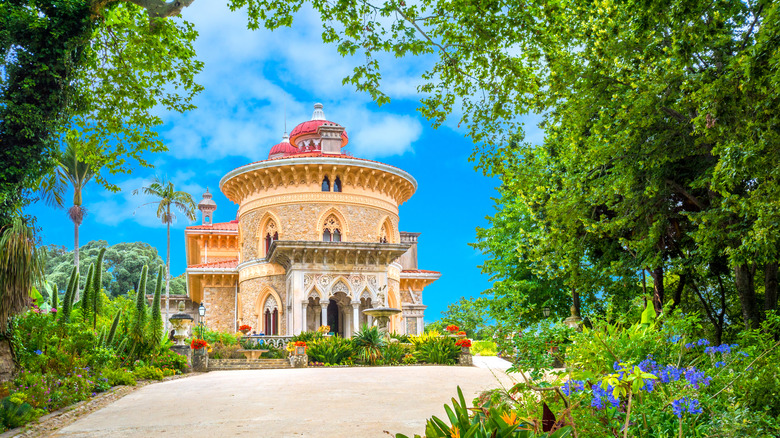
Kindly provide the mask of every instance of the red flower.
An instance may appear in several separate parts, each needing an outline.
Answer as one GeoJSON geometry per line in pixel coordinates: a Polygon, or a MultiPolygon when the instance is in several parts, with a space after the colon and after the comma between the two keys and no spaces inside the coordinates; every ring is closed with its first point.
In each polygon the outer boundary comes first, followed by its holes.
{"type": "Polygon", "coordinates": [[[196,350],[202,348],[207,348],[208,346],[208,342],[202,339],[194,339],[191,343],[191,349],[196,350]]]}
{"type": "Polygon", "coordinates": [[[248,325],[242,325],[239,327],[239,331],[250,331],[252,327],[248,325]]]}
{"type": "Polygon", "coordinates": [[[459,327],[455,325],[448,325],[446,328],[447,331],[451,332],[455,332],[459,331],[459,327]]]}
{"type": "Polygon", "coordinates": [[[459,335],[465,336],[466,334],[466,332],[464,331],[460,331],[456,334],[459,335]]]}
{"type": "Polygon", "coordinates": [[[472,345],[472,344],[471,340],[467,339],[459,339],[455,344],[460,347],[470,348],[472,345]]]}
{"type": "Polygon", "coordinates": [[[307,347],[307,345],[305,341],[296,341],[295,343],[294,341],[294,346],[297,347],[307,347]]]}

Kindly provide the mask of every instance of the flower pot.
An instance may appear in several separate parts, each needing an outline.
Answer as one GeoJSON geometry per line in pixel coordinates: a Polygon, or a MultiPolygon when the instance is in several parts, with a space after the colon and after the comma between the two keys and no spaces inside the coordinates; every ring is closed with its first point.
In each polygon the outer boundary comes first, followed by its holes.
{"type": "Polygon", "coordinates": [[[305,355],[306,349],[306,347],[300,346],[296,346],[295,349],[295,353],[293,354],[300,356],[305,355]]]}

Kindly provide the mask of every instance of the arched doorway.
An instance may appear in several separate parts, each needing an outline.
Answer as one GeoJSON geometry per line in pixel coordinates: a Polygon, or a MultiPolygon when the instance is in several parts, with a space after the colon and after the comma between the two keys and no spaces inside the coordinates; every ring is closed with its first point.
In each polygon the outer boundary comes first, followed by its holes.
{"type": "Polygon", "coordinates": [[[338,303],[334,300],[330,300],[327,311],[327,316],[328,324],[330,327],[330,331],[337,334],[340,334],[339,326],[340,312],[338,303]]]}

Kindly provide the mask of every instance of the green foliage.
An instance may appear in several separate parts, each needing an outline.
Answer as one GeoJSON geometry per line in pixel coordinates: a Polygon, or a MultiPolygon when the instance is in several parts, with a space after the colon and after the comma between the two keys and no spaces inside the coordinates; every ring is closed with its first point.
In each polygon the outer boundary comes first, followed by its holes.
{"type": "Polygon", "coordinates": [[[402,363],[407,354],[411,354],[413,350],[412,345],[405,345],[398,342],[388,342],[381,350],[381,363],[387,365],[398,365],[402,363]]]}
{"type": "MultiPolygon", "coordinates": [[[[35,238],[33,230],[25,221],[18,217],[9,226],[3,226],[0,220],[0,335],[5,334],[8,326],[8,319],[22,311],[27,305],[29,296],[35,284],[43,280],[42,257],[35,244],[35,238]]],[[[2,112],[0,108],[0,121],[2,121],[2,112]]],[[[0,206],[3,201],[0,197],[0,206]]],[[[0,148],[4,150],[9,148],[0,148]]]]}
{"type": "Polygon", "coordinates": [[[385,345],[385,340],[380,333],[376,326],[369,327],[364,324],[359,331],[353,335],[352,340],[359,360],[370,365],[375,365],[382,357],[382,352],[385,345]]]}
{"type": "Polygon", "coordinates": [[[136,380],[133,372],[123,369],[108,369],[104,371],[104,376],[108,381],[111,386],[117,386],[121,385],[130,386],[136,386],[136,380]]]}
{"type": "Polygon", "coordinates": [[[327,365],[337,365],[346,363],[351,360],[354,353],[354,345],[350,339],[341,338],[339,335],[324,337],[316,339],[307,345],[307,353],[310,361],[323,363],[327,365]]]}
{"type": "Polygon", "coordinates": [[[434,364],[450,365],[456,363],[460,354],[460,348],[455,345],[455,339],[448,337],[440,337],[430,337],[422,341],[415,344],[416,349],[413,354],[418,362],[422,362],[434,364]]]}
{"type": "Polygon", "coordinates": [[[163,370],[172,370],[178,373],[182,373],[186,371],[187,363],[186,357],[176,353],[167,348],[161,348],[156,354],[152,356],[149,362],[149,365],[163,370]]]}
{"type": "MultiPolygon", "coordinates": [[[[192,25],[182,20],[156,19],[152,27],[146,10],[129,2],[104,2],[35,0],[31,2],[5,2],[0,5],[0,63],[4,73],[0,86],[0,97],[4,103],[0,110],[0,143],[15,147],[0,149],[0,162],[10,164],[0,169],[0,225],[7,224],[9,215],[27,203],[29,192],[38,189],[41,180],[53,170],[57,153],[56,139],[69,128],[80,135],[82,158],[90,167],[112,173],[131,172],[130,158],[142,166],[150,166],[142,157],[144,151],[166,150],[154,129],[163,122],[151,109],[160,107],[181,112],[192,108],[191,98],[202,88],[193,81],[203,64],[196,60],[192,44],[197,34],[192,25]]],[[[119,190],[97,173],[96,179],[110,189],[119,190]]]]}
{"type": "Polygon", "coordinates": [[[236,344],[230,345],[223,344],[222,342],[209,343],[211,346],[211,350],[209,353],[209,358],[214,359],[243,359],[245,356],[237,351],[241,349],[241,345],[236,344]]]}
{"type": "MultiPolygon", "coordinates": [[[[209,330],[207,328],[204,332],[202,339],[206,340],[210,346],[217,343],[222,343],[226,345],[238,345],[239,339],[235,333],[229,333],[209,330]]],[[[199,327],[197,333],[200,334],[200,330],[199,327]]]]}
{"type": "Polygon", "coordinates": [[[302,341],[308,344],[323,337],[323,334],[317,331],[308,331],[306,332],[302,332],[299,334],[295,335],[291,338],[291,342],[302,341]]]}
{"type": "Polygon", "coordinates": [[[490,301],[483,297],[475,299],[471,298],[462,297],[458,302],[449,304],[446,311],[442,312],[442,319],[431,324],[431,328],[443,331],[447,325],[456,325],[466,332],[469,337],[476,339],[481,339],[492,336],[492,329],[486,324],[486,312],[490,301]]]}
{"type": "Polygon", "coordinates": [[[133,375],[136,379],[143,380],[162,380],[165,376],[163,372],[160,368],[153,366],[149,365],[145,365],[137,368],[133,371],[133,375]]]}
{"type": "Polygon", "coordinates": [[[26,395],[22,393],[18,393],[4,398],[0,401],[0,421],[5,428],[12,429],[22,426],[36,417],[35,409],[29,403],[25,402],[26,395]]]}
{"type": "MultiPolygon", "coordinates": [[[[141,271],[144,265],[148,265],[147,282],[152,282],[159,267],[164,266],[164,262],[155,248],[147,243],[139,242],[123,242],[109,246],[105,240],[95,240],[80,247],[80,258],[79,263],[81,272],[86,272],[89,264],[95,262],[100,250],[105,247],[103,268],[101,273],[102,287],[113,297],[126,294],[137,286],[141,271]]],[[[49,281],[62,285],[66,284],[74,264],[74,252],[60,246],[51,245],[47,247],[47,256],[45,268],[46,277],[49,281]]],[[[171,279],[171,295],[186,295],[184,274],[171,279]]]]}
{"type": "Polygon", "coordinates": [[[497,346],[495,342],[487,340],[482,340],[480,341],[473,341],[472,344],[471,351],[473,355],[488,356],[497,356],[497,346]]]}
{"type": "Polygon", "coordinates": [[[555,361],[564,362],[569,344],[575,330],[561,323],[553,323],[549,321],[543,321],[530,326],[521,332],[502,335],[497,338],[498,347],[505,357],[513,362],[514,370],[530,370],[534,376],[541,376],[544,371],[557,365],[555,361]]]}
{"type": "Polygon", "coordinates": [[[130,337],[138,343],[144,342],[147,316],[146,291],[146,287],[147,271],[148,269],[145,265],[142,269],[138,286],[136,290],[135,303],[135,311],[133,317],[133,324],[130,337]]]}
{"type": "MultiPolygon", "coordinates": [[[[458,387],[458,399],[452,398],[452,408],[448,405],[444,406],[450,424],[435,416],[428,420],[425,431],[425,438],[448,438],[454,436],[480,438],[564,438],[572,435],[572,428],[568,426],[555,426],[556,430],[549,433],[538,433],[526,425],[519,425],[520,420],[507,409],[493,407],[483,410],[478,410],[477,414],[472,414],[464,398],[460,387],[458,387]]],[[[395,438],[409,438],[402,434],[397,434],[395,438]]]]}
{"type": "Polygon", "coordinates": [[[87,278],[85,286],[81,294],[80,301],[81,316],[86,319],[89,315],[91,298],[90,296],[93,291],[93,282],[95,278],[94,273],[95,264],[91,264],[87,273],[87,278]]]}
{"type": "Polygon", "coordinates": [[[158,268],[158,272],[155,289],[152,307],[152,312],[149,331],[149,339],[148,343],[154,348],[158,347],[162,341],[164,326],[161,311],[161,296],[163,281],[163,269],[162,266],[158,268]]]}
{"type": "Polygon", "coordinates": [[[110,328],[108,335],[106,339],[105,345],[109,346],[113,345],[117,330],[122,314],[122,310],[119,310],[116,314],[110,328]]]}

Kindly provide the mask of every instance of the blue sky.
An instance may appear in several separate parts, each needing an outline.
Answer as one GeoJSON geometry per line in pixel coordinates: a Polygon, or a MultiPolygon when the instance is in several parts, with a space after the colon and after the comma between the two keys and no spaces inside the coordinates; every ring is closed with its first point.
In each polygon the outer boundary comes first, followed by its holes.
{"type": "MultiPolygon", "coordinates": [[[[148,200],[131,192],[145,184],[156,174],[171,177],[178,189],[190,192],[198,203],[206,187],[210,187],[218,206],[214,220],[221,222],[234,219],[238,208],[218,191],[218,180],[229,170],[253,161],[266,159],[270,148],[281,140],[286,112],[288,130],[311,117],[313,103],[322,102],[327,119],[345,125],[351,139],[347,149],[356,156],[385,162],[410,172],[420,184],[417,193],[400,208],[401,231],[421,232],[418,251],[420,268],[441,271],[443,277],[425,290],[426,321],[437,320],[448,305],[463,296],[476,296],[489,287],[488,277],[478,271],[483,256],[466,244],[475,240],[475,227],[486,225],[485,216],[492,214],[496,182],[474,171],[468,159],[473,147],[453,118],[436,131],[417,112],[419,97],[416,91],[419,75],[430,63],[429,59],[392,60],[383,66],[383,89],[391,98],[393,103],[379,107],[368,96],[340,83],[357,61],[340,57],[333,46],[324,45],[320,40],[321,26],[313,11],[301,11],[290,29],[247,31],[243,12],[231,12],[220,2],[200,0],[184,10],[183,17],[194,23],[200,35],[195,44],[199,58],[206,64],[199,80],[206,90],[196,98],[197,109],[184,114],[163,113],[164,124],[159,130],[170,151],[145,157],[154,164],[155,169],[136,169],[132,174],[110,178],[123,189],[119,194],[108,193],[94,183],[87,187],[83,205],[90,211],[80,229],[80,243],[101,239],[113,244],[125,241],[144,241],[154,246],[165,257],[166,231],[151,207],[138,207],[148,200]]],[[[63,211],[36,204],[28,209],[43,228],[42,242],[73,247],[73,226],[63,211]]],[[[190,224],[181,216],[172,229],[172,276],[184,272],[184,227],[190,224]]]]}

